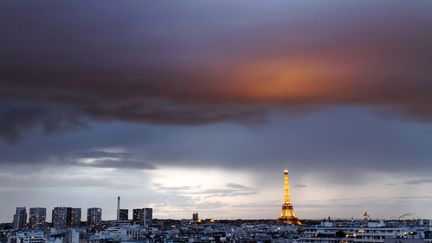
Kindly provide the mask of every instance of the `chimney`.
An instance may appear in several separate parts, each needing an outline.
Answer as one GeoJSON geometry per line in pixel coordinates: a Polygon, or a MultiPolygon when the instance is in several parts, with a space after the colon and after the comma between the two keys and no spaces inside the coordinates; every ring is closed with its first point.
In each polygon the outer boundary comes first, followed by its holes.
{"type": "Polygon", "coordinates": [[[117,205],[117,223],[120,219],[120,196],[118,196],[117,200],[118,198],[117,205]]]}

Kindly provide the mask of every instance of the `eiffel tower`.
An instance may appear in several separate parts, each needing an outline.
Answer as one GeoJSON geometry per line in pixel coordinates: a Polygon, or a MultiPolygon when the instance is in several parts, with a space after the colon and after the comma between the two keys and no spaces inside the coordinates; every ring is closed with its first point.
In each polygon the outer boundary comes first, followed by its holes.
{"type": "Polygon", "coordinates": [[[293,207],[289,191],[288,172],[287,168],[284,171],[284,202],[282,206],[282,209],[280,213],[278,220],[287,224],[296,224],[300,225],[301,223],[299,219],[297,218],[295,213],[293,207]]]}

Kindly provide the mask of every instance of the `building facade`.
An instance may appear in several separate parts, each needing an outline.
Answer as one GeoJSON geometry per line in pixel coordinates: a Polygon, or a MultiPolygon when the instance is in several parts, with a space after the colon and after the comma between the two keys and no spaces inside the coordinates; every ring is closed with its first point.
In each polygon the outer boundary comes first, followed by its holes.
{"type": "Polygon", "coordinates": [[[68,213],[68,226],[71,227],[79,227],[81,223],[81,208],[70,208],[70,213],[68,213]]]}
{"type": "Polygon", "coordinates": [[[27,223],[27,212],[25,207],[17,207],[16,210],[16,212],[13,218],[13,226],[15,230],[20,230],[25,228],[27,223]]]}
{"type": "Polygon", "coordinates": [[[120,209],[119,212],[119,220],[122,221],[127,221],[128,219],[129,210],[127,209],[120,209]]]}
{"type": "Polygon", "coordinates": [[[29,231],[27,232],[19,232],[15,234],[15,235],[11,237],[10,242],[23,243],[45,243],[45,240],[44,235],[42,231],[29,231]]]}
{"type": "Polygon", "coordinates": [[[152,208],[144,208],[144,224],[142,225],[151,225],[152,223],[153,215],[152,211],[153,212],[152,208]]]}
{"type": "Polygon", "coordinates": [[[69,207],[55,207],[52,211],[52,223],[54,228],[60,228],[58,229],[66,228],[68,225],[68,221],[70,220],[70,216],[71,208],[69,207]]]}
{"type": "Polygon", "coordinates": [[[195,213],[193,213],[192,218],[194,221],[195,221],[199,220],[199,217],[197,212],[195,213]]]}
{"type": "Polygon", "coordinates": [[[143,220],[143,209],[141,208],[139,209],[133,209],[133,215],[132,219],[134,223],[140,224],[143,220]]]}
{"type": "Polygon", "coordinates": [[[30,208],[29,219],[29,228],[33,230],[34,229],[44,229],[46,224],[46,208],[41,208],[37,207],[39,208],[30,208]]]}
{"type": "Polygon", "coordinates": [[[101,222],[102,218],[102,209],[100,208],[88,208],[87,213],[87,224],[90,225],[97,225],[101,222]]]}
{"type": "MultiPolygon", "coordinates": [[[[321,226],[311,227],[304,227],[304,235],[299,240],[300,243],[338,243],[342,242],[347,243],[383,243],[387,239],[404,239],[411,238],[409,228],[400,226],[398,227],[388,227],[383,223],[376,223],[372,222],[368,223],[368,226],[346,227],[337,227],[325,221],[321,226]]],[[[419,235],[415,236],[419,238],[419,235]]]]}
{"type": "Polygon", "coordinates": [[[152,222],[152,208],[143,208],[139,209],[133,209],[133,222],[138,224],[146,226],[151,224],[152,222]]]}

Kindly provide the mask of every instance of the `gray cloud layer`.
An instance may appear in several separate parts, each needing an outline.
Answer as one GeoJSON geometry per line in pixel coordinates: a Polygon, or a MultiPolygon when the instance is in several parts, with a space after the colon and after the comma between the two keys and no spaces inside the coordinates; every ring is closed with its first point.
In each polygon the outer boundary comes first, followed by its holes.
{"type": "Polygon", "coordinates": [[[186,195],[202,195],[207,198],[214,197],[216,198],[221,197],[226,197],[243,196],[257,194],[258,192],[256,189],[243,185],[230,182],[226,184],[226,188],[220,188],[202,189],[201,186],[190,186],[170,187],[164,186],[160,184],[154,184],[157,190],[163,192],[171,194],[186,195]]]}
{"type": "Polygon", "coordinates": [[[115,120],[159,124],[176,124],[189,125],[219,122],[262,122],[270,111],[308,110],[326,106],[354,105],[391,108],[400,111],[405,117],[429,122],[432,114],[430,59],[432,36],[428,23],[432,20],[428,10],[432,6],[427,2],[407,5],[402,1],[392,1],[393,8],[389,10],[387,4],[368,1],[356,4],[334,1],[328,13],[319,9],[320,3],[269,3],[249,2],[245,5],[191,1],[187,3],[123,3],[119,2],[89,3],[52,3],[34,2],[25,4],[17,2],[3,2],[0,7],[2,35],[0,50],[0,100],[0,136],[13,143],[33,129],[41,129],[47,132],[77,128],[88,120],[109,121],[115,120]]]}
{"type": "MultiPolygon", "coordinates": [[[[0,137],[10,144],[0,142],[0,190],[10,205],[1,214],[7,214],[18,202],[36,200],[39,192],[44,191],[53,202],[57,197],[75,200],[77,205],[89,203],[80,201],[81,190],[92,187],[105,198],[114,198],[112,189],[125,191],[136,185],[146,185],[136,191],[155,189],[163,194],[144,195],[158,206],[174,205],[210,210],[229,206],[214,199],[258,195],[261,188],[229,182],[219,187],[182,186],[176,187],[142,182],[148,178],[139,173],[151,173],[160,168],[221,168],[231,171],[251,173],[259,186],[273,188],[280,185],[280,170],[288,166],[293,173],[293,189],[300,193],[314,188],[306,179],[312,177],[326,185],[362,185],[370,172],[404,176],[401,184],[391,181],[377,181],[378,184],[397,185],[387,189],[416,188],[422,196],[429,181],[431,162],[432,75],[430,58],[432,54],[431,2],[381,1],[272,2],[250,1],[190,1],[185,2],[127,2],[112,1],[70,2],[32,2],[4,1],[0,3],[0,54],[0,137]],[[58,180],[48,173],[38,174],[48,168],[57,168],[58,180]],[[96,176],[98,171],[106,173],[103,180],[96,176]],[[118,153],[105,148],[125,148],[118,153]],[[193,197],[202,197],[205,202],[195,202],[193,197]],[[68,190],[77,189],[78,193],[67,195],[68,190]],[[32,191],[34,198],[22,191],[32,191]],[[120,177],[128,182],[117,181],[120,177]]],[[[415,200],[431,200],[414,194],[404,198],[385,198],[385,210],[405,210],[406,200],[416,206],[415,200]],[[402,201],[396,208],[387,205],[391,200],[402,201]]],[[[347,215],[368,205],[370,198],[354,198],[332,204],[339,207],[349,201],[347,215]]],[[[258,203],[252,207],[280,207],[279,202],[258,203]]],[[[323,201],[304,203],[303,208],[319,208],[323,201]]]]}

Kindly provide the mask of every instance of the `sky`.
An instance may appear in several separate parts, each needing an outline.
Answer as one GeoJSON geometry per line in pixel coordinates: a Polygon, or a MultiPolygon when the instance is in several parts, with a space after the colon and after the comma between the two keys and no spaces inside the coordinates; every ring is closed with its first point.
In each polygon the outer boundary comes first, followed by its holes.
{"type": "Polygon", "coordinates": [[[276,219],[281,208],[283,196],[283,169],[289,168],[291,197],[299,219],[344,218],[360,218],[365,210],[374,218],[397,218],[405,213],[414,218],[432,218],[432,56],[431,1],[313,1],[123,1],[7,1],[0,2],[0,222],[11,222],[15,206],[42,207],[68,206],[85,208],[97,206],[103,208],[103,219],[115,219],[116,197],[121,195],[123,208],[154,207],[154,218],[191,218],[194,211],[203,218],[232,219],[276,219]]]}

